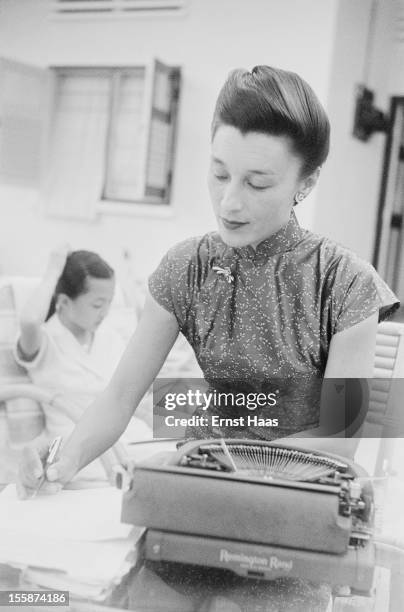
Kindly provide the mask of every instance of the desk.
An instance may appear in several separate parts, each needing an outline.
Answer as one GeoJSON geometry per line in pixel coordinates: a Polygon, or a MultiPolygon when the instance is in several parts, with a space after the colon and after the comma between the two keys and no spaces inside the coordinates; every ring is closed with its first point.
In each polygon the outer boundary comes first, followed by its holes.
{"type": "MultiPolygon", "coordinates": [[[[56,610],[76,612],[118,612],[124,608],[120,603],[127,599],[127,595],[124,591],[124,587],[120,586],[112,598],[116,605],[112,606],[97,604],[90,600],[87,601],[70,597],[70,607],[55,607],[56,610]]],[[[175,440],[166,441],[154,440],[144,442],[140,442],[130,445],[130,457],[133,461],[138,462],[143,461],[159,452],[165,452],[175,450],[175,440]]],[[[25,587],[23,580],[23,571],[0,564],[0,590],[23,590],[25,587]]],[[[16,474],[16,464],[19,459],[20,453],[17,449],[10,449],[5,461],[0,463],[0,491],[13,480],[16,474]]],[[[8,610],[12,611],[29,612],[49,612],[50,606],[25,606],[20,606],[0,607],[0,612],[8,610]]],[[[73,488],[92,488],[92,485],[87,481],[77,481],[73,484],[73,488]]],[[[26,586],[27,590],[33,590],[33,586],[26,586]]],[[[93,486],[99,486],[101,483],[94,483],[93,486]]],[[[137,612],[144,612],[140,608],[137,612]]],[[[4,456],[4,447],[2,449],[3,454],[4,456]]]]}
{"type": "MultiPolygon", "coordinates": [[[[151,564],[143,563],[124,579],[104,605],[88,601],[71,598],[70,607],[60,607],[60,611],[83,612],[118,612],[129,607],[134,612],[193,612],[197,610],[207,612],[238,612],[247,608],[241,608],[229,599],[223,598],[223,585],[218,574],[193,568],[172,570],[170,578],[164,582],[161,577],[164,573],[164,567],[155,572],[151,564]],[[151,602],[153,593],[155,595],[153,605],[151,602]],[[172,587],[180,587],[176,591],[172,587]],[[190,590],[193,596],[189,597],[190,590]]],[[[396,567],[392,577],[391,590],[383,575],[378,577],[377,588],[379,594],[374,612],[402,612],[404,597],[404,555],[398,551],[396,567]],[[390,607],[386,604],[390,597],[390,607]]],[[[390,527],[401,516],[404,503],[404,483],[399,482],[382,494],[385,496],[384,503],[387,508],[387,522],[390,527]]],[[[139,443],[133,446],[133,458],[138,461],[143,460],[159,452],[175,449],[175,441],[166,442],[154,441],[149,443],[139,443]]],[[[24,589],[20,571],[0,565],[0,590],[24,589]]],[[[50,607],[14,606],[9,608],[1,607],[0,611],[5,610],[25,612],[49,612],[50,607]]],[[[253,609],[262,612],[281,609],[285,611],[294,610],[301,612],[300,607],[278,608],[263,608],[262,603],[253,609]]],[[[241,581],[229,578],[228,587],[240,590],[241,581]]],[[[259,583],[266,584],[264,590],[267,597],[271,588],[268,583],[259,583]]],[[[383,557],[387,562],[389,553],[387,549],[383,557]]],[[[355,607],[355,612],[363,612],[364,608],[355,607]]],[[[279,594],[274,586],[273,594],[274,598],[279,594]]],[[[343,608],[339,607],[338,612],[342,612],[343,608]]],[[[404,533],[404,523],[401,526],[404,533]]],[[[399,540],[399,534],[395,534],[399,540]]]]}
{"type": "MultiPolygon", "coordinates": [[[[327,587],[313,588],[296,580],[291,587],[289,578],[287,589],[283,580],[269,582],[241,579],[233,575],[226,575],[227,584],[223,582],[223,572],[200,568],[178,568],[159,567],[157,571],[151,564],[145,563],[137,570],[128,575],[104,605],[71,597],[69,606],[54,608],[63,612],[121,612],[128,609],[134,612],[247,612],[325,612],[329,598],[327,587]],[[310,602],[304,605],[302,598],[310,602]]],[[[0,565],[0,590],[34,590],[32,586],[24,585],[19,571],[0,565]]],[[[43,606],[14,606],[7,608],[0,608],[12,612],[49,612],[50,608],[43,606]]]]}
{"type": "MultiPolygon", "coordinates": [[[[119,607],[110,607],[97,604],[91,601],[87,601],[70,598],[70,606],[59,606],[52,608],[53,610],[63,612],[121,612],[123,608],[119,607]]],[[[18,591],[24,589],[24,585],[21,581],[21,571],[5,565],[0,564],[0,590],[14,590],[18,591]]],[[[1,606],[0,610],[11,612],[49,612],[51,608],[44,606],[15,606],[1,606]]],[[[32,587],[27,587],[27,590],[33,590],[32,587]]]]}

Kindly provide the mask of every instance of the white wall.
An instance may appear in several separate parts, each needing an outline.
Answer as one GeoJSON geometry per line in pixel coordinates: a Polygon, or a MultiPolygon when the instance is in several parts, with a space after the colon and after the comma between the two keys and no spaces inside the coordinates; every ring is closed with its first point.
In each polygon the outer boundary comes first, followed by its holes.
{"type": "Polygon", "coordinates": [[[392,3],[381,0],[375,3],[376,10],[373,34],[368,55],[366,55],[368,34],[373,0],[340,0],[338,13],[335,44],[331,73],[330,87],[327,106],[332,128],[331,153],[322,173],[317,196],[313,227],[318,233],[327,235],[357,252],[362,257],[372,260],[383,158],[386,136],[377,132],[365,143],[352,137],[355,100],[355,85],[363,83],[375,92],[376,107],[389,111],[389,97],[396,86],[397,80],[391,78],[391,68],[393,57],[393,32],[394,24],[392,3]]]}
{"type": "MultiPolygon", "coordinates": [[[[265,63],[293,70],[301,74],[313,87],[321,99],[326,103],[331,75],[330,69],[335,35],[337,0],[194,0],[190,0],[189,15],[179,18],[148,18],[92,22],[88,19],[72,22],[52,21],[47,17],[47,0],[3,0],[0,18],[0,55],[45,67],[49,65],[107,65],[145,62],[156,56],[166,62],[183,66],[184,79],[180,111],[179,134],[173,194],[175,217],[167,219],[102,214],[94,223],[55,220],[41,215],[36,192],[0,187],[0,272],[30,274],[40,273],[50,247],[67,239],[74,248],[83,247],[99,251],[115,266],[119,266],[123,246],[132,251],[140,276],[151,271],[167,248],[175,242],[187,236],[208,231],[214,227],[205,181],[209,151],[209,126],[215,98],[228,70],[238,66],[250,68],[255,64],[265,63]]],[[[298,213],[304,225],[312,226],[316,200],[314,193],[298,213]]]]}
{"type": "Polygon", "coordinates": [[[394,95],[404,96],[404,72],[403,68],[404,62],[404,0],[392,0],[389,4],[392,15],[393,23],[393,52],[390,70],[388,71],[389,83],[389,91],[394,95]]]}
{"type": "Polygon", "coordinates": [[[52,21],[47,17],[47,1],[5,0],[0,17],[0,55],[39,65],[106,65],[148,62],[154,56],[183,67],[183,83],[173,197],[175,214],[171,219],[103,214],[93,223],[55,220],[41,214],[38,193],[0,187],[0,272],[38,274],[51,246],[66,238],[75,247],[85,247],[100,251],[116,266],[120,264],[122,248],[129,247],[138,265],[139,275],[147,275],[170,245],[186,236],[206,232],[214,227],[205,181],[209,151],[209,126],[215,98],[227,72],[236,65],[250,68],[256,63],[268,63],[297,71],[310,82],[327,108],[332,126],[332,148],[316,191],[297,211],[302,224],[345,244],[367,259],[372,257],[385,136],[377,133],[365,144],[351,136],[354,110],[354,90],[357,83],[364,82],[376,92],[376,105],[387,111],[391,94],[404,94],[401,64],[396,57],[404,57],[403,45],[393,47],[394,3],[378,1],[370,55],[366,55],[372,0],[208,0],[192,0],[188,16],[178,18],[142,18],[138,20],[92,21],[88,19],[72,22],[52,21]]]}

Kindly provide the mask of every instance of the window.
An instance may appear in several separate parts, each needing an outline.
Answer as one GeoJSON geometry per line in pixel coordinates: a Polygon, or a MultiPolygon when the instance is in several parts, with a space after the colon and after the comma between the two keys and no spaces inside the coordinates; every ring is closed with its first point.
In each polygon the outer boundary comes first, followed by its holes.
{"type": "MultiPolygon", "coordinates": [[[[45,210],[51,215],[87,219],[95,216],[99,201],[126,203],[134,207],[140,202],[152,205],[168,205],[170,200],[180,79],[180,69],[155,61],[151,70],[144,67],[82,68],[59,67],[48,71],[52,85],[52,110],[48,132],[48,141],[43,188],[45,210]]],[[[23,100],[24,85],[19,82],[15,95],[23,100]]],[[[20,120],[20,131],[24,127],[20,120]]],[[[38,71],[33,69],[36,77],[38,71]]]]}
{"type": "Polygon", "coordinates": [[[145,69],[116,71],[112,77],[111,90],[112,99],[109,126],[109,138],[106,146],[107,158],[103,197],[107,200],[131,201],[143,197],[144,187],[141,180],[144,162],[142,154],[145,146],[142,120],[143,110],[143,100],[145,89],[145,69]]]}
{"type": "Polygon", "coordinates": [[[69,211],[76,210],[74,217],[91,216],[96,201],[102,200],[128,203],[146,202],[150,204],[169,204],[171,183],[179,85],[179,70],[166,66],[160,62],[156,62],[151,76],[144,67],[132,68],[79,69],[67,68],[55,69],[55,100],[51,139],[52,149],[49,179],[47,191],[51,213],[70,216],[69,211]]]}

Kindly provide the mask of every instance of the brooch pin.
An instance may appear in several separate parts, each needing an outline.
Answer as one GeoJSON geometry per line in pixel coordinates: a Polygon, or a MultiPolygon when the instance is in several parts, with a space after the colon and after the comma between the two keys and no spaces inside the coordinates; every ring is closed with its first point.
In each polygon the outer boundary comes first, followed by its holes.
{"type": "Polygon", "coordinates": [[[219,275],[223,275],[226,280],[228,283],[232,283],[234,280],[230,267],[227,267],[223,268],[219,266],[213,266],[212,269],[214,271],[219,275]]]}

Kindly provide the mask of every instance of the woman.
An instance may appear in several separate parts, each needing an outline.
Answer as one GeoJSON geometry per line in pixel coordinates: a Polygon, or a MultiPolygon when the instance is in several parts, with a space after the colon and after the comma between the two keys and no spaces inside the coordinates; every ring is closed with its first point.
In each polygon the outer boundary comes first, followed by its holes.
{"type": "MultiPolygon", "coordinates": [[[[171,248],[149,280],[149,292],[141,321],[107,389],[87,411],[67,443],[59,460],[47,470],[48,481],[61,485],[116,441],[126,426],[135,408],[160,369],[179,332],[186,336],[210,385],[217,389],[267,390],[276,377],[282,399],[279,404],[280,428],[269,436],[260,428],[248,427],[235,435],[250,437],[280,437],[304,431],[308,436],[321,432],[322,419],[318,398],[321,378],[372,377],[376,324],[397,306],[397,300],[372,267],[341,246],[300,228],[293,212],[293,206],[301,202],[315,186],[329,147],[329,123],[324,111],[310,87],[297,75],[265,66],[257,66],[250,72],[238,70],[231,73],[219,95],[212,124],[212,155],[209,173],[209,188],[218,224],[218,232],[187,240],[171,248]]],[[[21,470],[21,480],[27,492],[36,488],[37,478],[42,472],[41,456],[45,449],[27,451],[21,470]]],[[[233,435],[225,428],[208,428],[193,428],[190,436],[233,435]]],[[[224,415],[236,413],[236,406],[222,409],[224,415]]],[[[325,441],[329,450],[342,449],[325,441]]],[[[302,598],[296,609],[304,609],[302,598]]]]}
{"type": "MultiPolygon", "coordinates": [[[[212,156],[209,174],[209,188],[218,224],[218,232],[183,241],[170,250],[151,277],[143,316],[107,389],[87,411],[65,448],[59,462],[48,474],[63,482],[115,442],[126,426],[134,410],[160,369],[180,330],[190,341],[206,379],[263,382],[271,376],[292,380],[291,402],[310,396],[319,378],[372,377],[376,324],[398,306],[397,299],[370,265],[343,247],[299,227],[292,209],[308,195],[316,183],[329,149],[329,122],[323,109],[310,87],[296,74],[260,65],[250,72],[238,70],[231,73],[219,95],[212,122],[212,156]]],[[[318,425],[319,415],[305,404],[302,414],[287,414],[294,424],[283,423],[284,433],[295,433],[318,425]]],[[[35,489],[30,467],[23,465],[23,483],[35,489]]]]}

